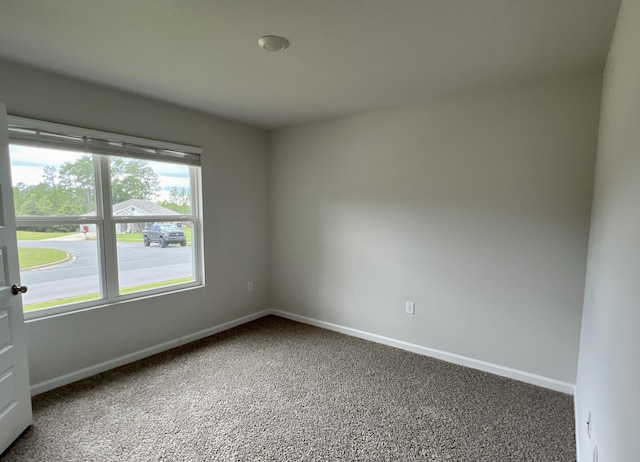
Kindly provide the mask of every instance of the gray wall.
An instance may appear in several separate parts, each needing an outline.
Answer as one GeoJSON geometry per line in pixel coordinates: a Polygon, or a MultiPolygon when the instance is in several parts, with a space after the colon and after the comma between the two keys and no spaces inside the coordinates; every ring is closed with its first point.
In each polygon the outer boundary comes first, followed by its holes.
{"type": "Polygon", "coordinates": [[[576,374],[601,84],[599,71],[588,72],[461,96],[427,104],[371,112],[274,131],[270,134],[271,307],[292,313],[574,384],[576,374]],[[416,301],[416,316],[404,315],[405,300],[416,301]]]}
{"type": "Polygon", "coordinates": [[[576,399],[578,430],[578,445],[581,461],[591,461],[594,447],[598,445],[599,461],[625,461],[640,460],[640,332],[640,61],[638,51],[640,24],[640,2],[625,0],[622,4],[605,74],[597,163],[592,225],[591,227],[576,399]],[[586,422],[590,411],[592,416],[592,438],[588,439],[586,422]]]}
{"type": "Polygon", "coordinates": [[[131,135],[199,146],[205,149],[202,158],[206,287],[160,297],[156,297],[34,321],[27,323],[31,383],[35,384],[251,314],[267,308],[268,288],[268,189],[266,133],[261,130],[142,97],[6,62],[0,61],[0,100],[6,103],[9,114],[131,135]],[[245,288],[248,280],[254,280],[255,292],[248,293],[245,288]]]}

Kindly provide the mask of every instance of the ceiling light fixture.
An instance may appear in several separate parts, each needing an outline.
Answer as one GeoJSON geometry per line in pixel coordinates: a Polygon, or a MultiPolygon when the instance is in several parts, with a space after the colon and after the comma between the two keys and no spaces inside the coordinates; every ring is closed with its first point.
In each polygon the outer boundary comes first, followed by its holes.
{"type": "Polygon", "coordinates": [[[289,41],[285,38],[280,36],[274,35],[265,35],[258,39],[258,45],[263,49],[268,52],[279,52],[285,50],[289,45],[289,41]]]}

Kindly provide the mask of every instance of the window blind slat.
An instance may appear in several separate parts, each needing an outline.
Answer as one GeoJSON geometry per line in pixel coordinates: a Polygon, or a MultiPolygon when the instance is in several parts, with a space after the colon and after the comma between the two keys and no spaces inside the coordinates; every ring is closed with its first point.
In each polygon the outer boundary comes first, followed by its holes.
{"type": "Polygon", "coordinates": [[[133,143],[87,136],[82,136],[52,131],[9,123],[8,128],[10,143],[14,144],[45,148],[54,148],[87,153],[127,157],[153,161],[162,161],[200,166],[200,154],[186,151],[179,151],[151,145],[133,143]]]}

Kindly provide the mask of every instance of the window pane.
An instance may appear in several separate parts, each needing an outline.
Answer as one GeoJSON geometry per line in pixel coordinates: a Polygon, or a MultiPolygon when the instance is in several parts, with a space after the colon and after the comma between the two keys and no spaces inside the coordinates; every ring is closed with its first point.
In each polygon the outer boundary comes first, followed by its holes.
{"type": "Polygon", "coordinates": [[[172,285],[195,281],[194,264],[194,252],[191,222],[150,222],[141,230],[140,224],[120,223],[115,224],[117,244],[118,272],[120,294],[144,291],[172,285]]]}
{"type": "MultiPolygon", "coordinates": [[[[167,292],[186,286],[192,287],[204,279],[201,249],[190,230],[200,227],[197,204],[201,201],[199,160],[201,149],[109,133],[83,130],[79,128],[21,118],[9,117],[9,123],[18,128],[10,132],[10,156],[15,204],[20,268],[23,282],[30,289],[22,298],[29,318],[118,302],[122,295],[134,293],[124,298],[167,292]],[[156,224],[158,233],[142,232],[156,224]],[[116,232],[103,233],[106,225],[116,232]],[[83,153],[85,147],[93,153],[83,153]],[[192,153],[185,157],[180,152],[192,153]]],[[[0,252],[0,262],[7,253],[0,252]]],[[[0,280],[4,277],[0,267],[0,280]]]]}
{"type": "Polygon", "coordinates": [[[93,161],[92,155],[56,149],[48,149],[17,145],[10,145],[10,153],[14,200],[17,216],[60,216],[95,215],[95,185],[93,161]]]}
{"type": "Polygon", "coordinates": [[[94,226],[86,233],[80,232],[77,225],[48,225],[42,226],[19,227],[17,231],[21,277],[22,284],[28,286],[28,292],[23,295],[23,310],[27,311],[92,300],[101,298],[98,265],[98,250],[94,226]]]}
{"type": "Polygon", "coordinates": [[[190,179],[188,166],[184,165],[118,157],[112,157],[110,161],[112,198],[114,216],[167,215],[191,215],[190,179]]]}

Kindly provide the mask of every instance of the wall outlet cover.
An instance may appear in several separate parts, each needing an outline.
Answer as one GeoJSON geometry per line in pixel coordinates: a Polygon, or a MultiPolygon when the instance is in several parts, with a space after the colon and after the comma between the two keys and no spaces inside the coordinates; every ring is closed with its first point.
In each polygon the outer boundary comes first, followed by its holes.
{"type": "Polygon", "coordinates": [[[411,301],[406,301],[405,309],[405,313],[408,314],[414,315],[415,313],[415,302],[411,301]]]}

